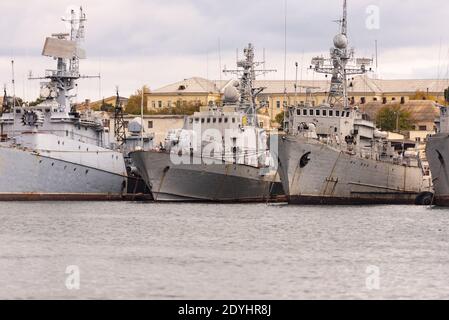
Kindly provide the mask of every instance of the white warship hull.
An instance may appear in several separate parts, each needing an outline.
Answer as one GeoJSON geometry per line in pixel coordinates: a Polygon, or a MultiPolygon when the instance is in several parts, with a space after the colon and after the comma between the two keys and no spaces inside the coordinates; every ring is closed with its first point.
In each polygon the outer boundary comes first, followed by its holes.
{"type": "Polygon", "coordinates": [[[434,204],[441,206],[449,206],[449,138],[449,134],[438,134],[429,138],[426,148],[426,153],[430,168],[433,179],[434,195],[434,204]]]}
{"type": "Polygon", "coordinates": [[[423,179],[422,169],[418,167],[410,167],[358,157],[340,151],[314,140],[299,137],[287,136],[279,141],[279,157],[280,163],[279,170],[282,183],[290,204],[328,204],[333,205],[338,204],[347,205],[370,204],[414,204],[417,197],[422,191],[423,179]]]}
{"type": "Polygon", "coordinates": [[[135,152],[130,155],[147,184],[151,189],[154,201],[169,201],[173,202],[180,201],[219,202],[261,202],[271,200],[270,194],[276,183],[273,176],[261,176],[259,168],[244,165],[227,163],[219,164],[205,164],[198,158],[193,160],[203,164],[189,164],[173,165],[169,153],[163,152],[149,151],[151,152],[135,152]]]}
{"type": "MultiPolygon", "coordinates": [[[[8,201],[25,200],[120,200],[126,190],[126,170],[121,153],[101,148],[89,152],[85,149],[77,151],[73,150],[34,150],[9,144],[0,144],[0,200],[8,201]]],[[[46,135],[42,137],[46,141],[53,139],[64,140],[54,136],[46,135]]],[[[31,138],[37,138],[38,134],[31,138]]],[[[68,145],[71,141],[65,141],[68,145]]],[[[80,147],[85,145],[79,143],[80,147]]]]}

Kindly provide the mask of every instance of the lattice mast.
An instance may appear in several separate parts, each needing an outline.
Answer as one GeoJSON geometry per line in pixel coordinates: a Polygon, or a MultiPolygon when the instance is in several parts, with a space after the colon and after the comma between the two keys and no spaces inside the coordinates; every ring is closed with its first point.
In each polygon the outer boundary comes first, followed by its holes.
{"type": "Polygon", "coordinates": [[[116,94],[116,101],[114,111],[114,134],[116,141],[121,144],[119,145],[124,145],[126,142],[126,130],[124,118],[124,112],[122,103],[120,97],[119,92],[117,87],[116,94]]]}
{"type": "Polygon", "coordinates": [[[366,68],[372,64],[372,59],[361,58],[357,59],[354,58],[354,49],[349,49],[348,30],[347,5],[347,0],[344,0],[343,7],[343,15],[342,19],[337,21],[340,25],[340,33],[335,36],[333,40],[334,47],[330,49],[330,58],[318,57],[312,58],[312,67],[316,73],[331,74],[331,79],[330,90],[328,96],[328,103],[332,106],[341,106],[346,108],[349,107],[348,94],[348,77],[355,75],[365,74],[368,70],[366,68]]]}
{"type": "Polygon", "coordinates": [[[81,47],[81,43],[84,39],[85,35],[85,28],[86,16],[81,6],[78,13],[73,9],[68,19],[63,18],[62,21],[70,24],[70,33],[57,33],[46,39],[42,55],[54,58],[57,62],[57,70],[46,70],[44,77],[38,77],[34,78],[30,76],[29,80],[49,80],[51,82],[41,83],[41,98],[48,99],[55,99],[58,103],[60,107],[60,112],[68,113],[73,112],[72,107],[72,99],[77,96],[69,94],[75,87],[77,79],[84,78],[97,78],[100,76],[81,76],[79,70],[79,62],[86,57],[85,51],[81,47]]]}
{"type": "Polygon", "coordinates": [[[228,70],[226,69],[222,72],[233,74],[239,76],[239,85],[240,103],[241,109],[245,110],[249,118],[250,125],[257,125],[257,110],[256,101],[257,97],[265,88],[261,87],[255,89],[254,84],[257,77],[271,72],[276,72],[276,70],[258,69],[256,68],[262,65],[265,66],[265,61],[261,62],[255,61],[255,49],[251,43],[249,43],[247,48],[244,49],[244,60],[237,60],[237,70],[228,70]]]}

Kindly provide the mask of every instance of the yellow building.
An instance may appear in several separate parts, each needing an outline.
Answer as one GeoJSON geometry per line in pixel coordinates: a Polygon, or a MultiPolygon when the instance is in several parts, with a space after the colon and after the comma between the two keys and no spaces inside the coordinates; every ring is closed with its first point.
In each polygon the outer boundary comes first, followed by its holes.
{"type": "MultiPolygon", "coordinates": [[[[351,102],[358,105],[364,105],[370,102],[376,102],[381,104],[394,103],[407,103],[419,91],[430,97],[442,98],[444,90],[449,87],[449,81],[445,80],[395,80],[373,79],[367,76],[357,76],[349,82],[349,90],[348,97],[351,102]]],[[[261,111],[270,117],[273,122],[276,116],[284,110],[284,104],[291,105],[307,101],[313,104],[319,104],[326,101],[327,95],[330,85],[329,80],[305,80],[298,82],[295,90],[295,81],[271,80],[259,80],[254,82],[256,87],[264,87],[265,89],[259,97],[259,101],[265,101],[266,109],[261,111]]],[[[221,100],[225,87],[232,85],[232,80],[220,81],[213,81],[195,77],[172,84],[156,90],[149,94],[148,105],[148,110],[155,110],[174,106],[180,103],[195,103],[199,105],[206,105],[210,102],[221,100]]]]}
{"type": "Polygon", "coordinates": [[[205,106],[209,104],[209,102],[219,102],[222,96],[220,84],[216,82],[207,80],[202,78],[195,77],[193,78],[187,79],[161,88],[153,91],[148,94],[147,103],[147,110],[155,110],[180,106],[187,104],[192,104],[200,106],[205,106]]]}

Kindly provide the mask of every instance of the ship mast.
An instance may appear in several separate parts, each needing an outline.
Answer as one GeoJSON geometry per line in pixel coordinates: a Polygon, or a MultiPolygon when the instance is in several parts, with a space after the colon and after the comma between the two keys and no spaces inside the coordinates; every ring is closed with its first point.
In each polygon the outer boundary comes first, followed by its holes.
{"type": "Polygon", "coordinates": [[[255,50],[252,44],[250,42],[247,48],[244,49],[244,60],[237,60],[237,67],[241,69],[231,70],[225,70],[222,72],[238,75],[239,77],[240,109],[246,113],[248,117],[248,125],[257,125],[257,111],[256,102],[257,96],[266,88],[254,88],[254,83],[257,77],[257,76],[272,72],[276,72],[276,70],[270,70],[264,69],[258,70],[257,67],[261,65],[265,65],[265,61],[261,62],[255,62],[255,50]]]}
{"type": "Polygon", "coordinates": [[[80,6],[79,13],[71,10],[70,18],[61,20],[70,24],[70,33],[57,33],[46,39],[42,55],[51,57],[57,60],[57,70],[45,70],[45,77],[29,78],[31,80],[49,80],[51,82],[41,83],[41,98],[48,100],[54,100],[59,104],[58,112],[67,114],[67,116],[73,112],[72,107],[72,99],[77,96],[69,94],[76,86],[76,80],[83,78],[97,78],[100,76],[81,76],[79,70],[79,61],[86,58],[85,52],[81,47],[81,43],[84,39],[85,35],[85,29],[86,15],[80,6]]]}
{"type": "Polygon", "coordinates": [[[118,89],[118,87],[117,86],[116,93],[116,101],[114,111],[114,134],[117,141],[118,142],[123,146],[126,142],[126,134],[125,123],[123,115],[123,108],[118,89]]]}
{"type": "Polygon", "coordinates": [[[316,73],[331,74],[331,81],[327,103],[333,107],[340,106],[338,107],[349,108],[348,89],[348,77],[355,75],[359,75],[364,74],[368,71],[366,67],[372,64],[372,59],[363,58],[359,59],[354,59],[354,50],[349,48],[348,31],[347,4],[347,0],[344,0],[343,7],[343,15],[342,19],[337,21],[340,25],[340,33],[335,36],[333,40],[334,45],[330,50],[330,58],[318,57],[312,58],[312,67],[316,73]]]}

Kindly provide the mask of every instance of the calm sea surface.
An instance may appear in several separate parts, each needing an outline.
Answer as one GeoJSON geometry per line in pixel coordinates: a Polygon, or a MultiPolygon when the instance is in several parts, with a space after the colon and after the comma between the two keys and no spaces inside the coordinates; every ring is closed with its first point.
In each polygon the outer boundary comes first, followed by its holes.
{"type": "Polygon", "coordinates": [[[272,205],[217,205],[126,203],[7,203],[0,203],[0,298],[19,299],[123,299],[369,299],[430,298],[449,299],[449,210],[407,206],[340,207],[307,207],[272,205]],[[65,282],[77,273],[65,274],[79,269],[80,290],[69,290],[65,282]]]}

